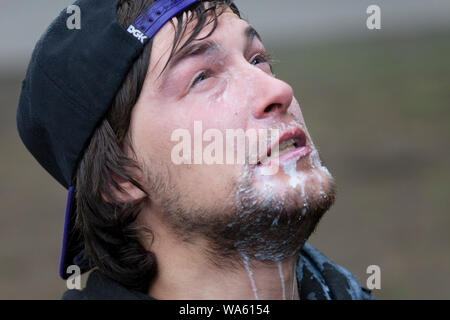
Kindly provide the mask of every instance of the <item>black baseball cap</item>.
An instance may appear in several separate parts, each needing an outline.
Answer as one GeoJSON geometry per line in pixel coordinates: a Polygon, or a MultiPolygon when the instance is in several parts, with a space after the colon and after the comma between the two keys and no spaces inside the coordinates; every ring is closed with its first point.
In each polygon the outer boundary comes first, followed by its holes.
{"type": "Polygon", "coordinates": [[[73,3],[80,8],[81,18],[81,29],[69,29],[67,25],[68,13],[64,9],[48,28],[37,43],[32,55],[22,87],[17,113],[17,124],[20,137],[27,148],[42,166],[61,184],[68,190],[59,273],[64,280],[71,276],[67,271],[67,267],[74,264],[78,265],[83,273],[93,267],[82,251],[82,237],[74,228],[75,217],[74,178],[79,163],[95,129],[100,123],[111,106],[114,98],[128,72],[148,41],[157,33],[164,24],[177,14],[200,0],[157,0],[148,8],[126,29],[117,22],[117,7],[120,0],[80,0],[73,3]]]}

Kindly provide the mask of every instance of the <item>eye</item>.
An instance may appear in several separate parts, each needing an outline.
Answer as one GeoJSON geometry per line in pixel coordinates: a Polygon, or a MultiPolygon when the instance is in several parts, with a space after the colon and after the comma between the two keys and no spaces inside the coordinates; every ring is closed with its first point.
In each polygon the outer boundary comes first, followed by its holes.
{"type": "Polygon", "coordinates": [[[256,65],[261,63],[265,63],[269,61],[268,60],[266,56],[262,54],[260,54],[256,55],[252,60],[251,63],[252,65],[256,65]]]}
{"type": "Polygon", "coordinates": [[[270,72],[274,73],[273,72],[272,59],[270,55],[261,53],[259,53],[252,58],[250,62],[251,64],[257,66],[255,65],[263,64],[267,63],[270,68],[270,72]]]}
{"type": "Polygon", "coordinates": [[[194,80],[192,83],[191,87],[193,87],[197,85],[201,82],[209,78],[210,74],[210,73],[206,71],[202,71],[194,80]]]}

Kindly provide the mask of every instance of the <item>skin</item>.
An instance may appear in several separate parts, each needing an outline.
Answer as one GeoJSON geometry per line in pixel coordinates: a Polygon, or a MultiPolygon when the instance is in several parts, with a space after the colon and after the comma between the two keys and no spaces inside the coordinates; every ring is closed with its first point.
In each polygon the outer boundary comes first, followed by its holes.
{"type": "MultiPolygon", "coordinates": [[[[292,175],[282,168],[275,176],[262,176],[257,168],[240,164],[230,165],[174,165],[171,160],[171,151],[176,142],[171,141],[171,135],[178,128],[188,129],[193,137],[194,121],[202,121],[204,132],[211,127],[225,133],[225,129],[257,129],[282,128],[281,124],[301,126],[307,136],[307,145],[316,150],[307,130],[300,107],[290,86],[273,75],[268,62],[260,57],[265,51],[263,44],[255,37],[246,53],[247,38],[244,32],[249,24],[228,10],[219,19],[219,26],[208,39],[216,42],[220,50],[208,52],[204,56],[187,58],[172,70],[168,69],[159,77],[168,59],[173,44],[175,20],[165,25],[154,37],[149,69],[139,100],[133,110],[130,127],[130,136],[137,159],[146,173],[137,179],[147,188],[151,201],[138,218],[139,223],[150,227],[154,235],[143,239],[144,246],[157,256],[158,271],[150,286],[148,294],[158,299],[298,299],[298,292],[294,269],[296,256],[286,258],[279,261],[260,261],[251,255],[246,269],[245,259],[239,252],[220,261],[221,267],[214,263],[214,255],[209,254],[211,247],[207,238],[183,228],[183,220],[178,221],[177,209],[187,212],[194,217],[203,214],[213,221],[237,208],[235,200],[240,181],[249,179],[253,196],[259,201],[270,195],[298,214],[305,204],[299,200],[302,192],[306,194],[310,204],[318,202],[324,194],[333,199],[333,178],[321,167],[317,151],[298,161],[293,173],[302,177],[301,183],[292,184],[292,175]],[[202,70],[211,71],[205,76],[198,78],[202,70]]],[[[143,197],[144,193],[130,184],[122,183],[122,187],[127,191],[126,201],[143,197]]],[[[199,39],[209,33],[211,26],[207,26],[201,33],[199,39]]]]}

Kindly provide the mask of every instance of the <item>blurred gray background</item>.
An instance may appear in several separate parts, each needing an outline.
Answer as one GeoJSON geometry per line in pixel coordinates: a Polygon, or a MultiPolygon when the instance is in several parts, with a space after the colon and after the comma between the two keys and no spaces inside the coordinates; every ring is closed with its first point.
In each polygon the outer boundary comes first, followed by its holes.
{"type": "MultiPolygon", "coordinates": [[[[381,269],[381,289],[373,292],[378,299],[450,299],[450,219],[449,215],[450,199],[450,1],[446,0],[352,0],[281,0],[236,0],[239,7],[251,24],[257,28],[277,62],[274,72],[292,85],[300,102],[310,131],[338,185],[338,197],[335,206],[327,213],[310,242],[334,261],[352,271],[364,286],[368,277],[366,267],[377,264],[381,269]],[[366,26],[366,9],[372,3],[381,7],[381,30],[368,30],[366,26]]],[[[74,1],[70,0],[15,0],[1,3],[0,18],[0,151],[0,299],[59,299],[65,288],[65,283],[57,275],[66,195],[66,191],[41,168],[23,146],[16,131],[15,114],[21,83],[34,45],[54,17],[74,1]]]]}

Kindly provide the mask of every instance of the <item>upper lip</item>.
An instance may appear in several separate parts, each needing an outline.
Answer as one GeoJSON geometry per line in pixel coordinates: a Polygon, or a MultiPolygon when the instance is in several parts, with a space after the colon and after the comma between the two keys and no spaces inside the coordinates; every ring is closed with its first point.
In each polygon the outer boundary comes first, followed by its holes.
{"type": "Polygon", "coordinates": [[[294,139],[295,143],[295,146],[298,148],[306,146],[306,136],[304,132],[301,128],[297,127],[286,131],[281,134],[279,140],[274,142],[271,146],[269,146],[265,155],[260,159],[259,163],[267,158],[271,156],[271,151],[276,147],[280,145],[281,143],[290,139],[294,139]]]}

